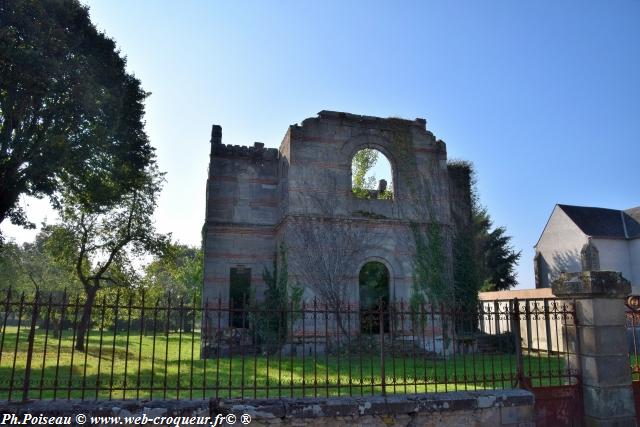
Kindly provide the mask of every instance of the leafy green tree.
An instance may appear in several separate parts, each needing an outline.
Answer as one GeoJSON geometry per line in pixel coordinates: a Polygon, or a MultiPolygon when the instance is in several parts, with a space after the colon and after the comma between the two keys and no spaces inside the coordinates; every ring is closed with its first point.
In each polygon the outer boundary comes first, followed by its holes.
{"type": "Polygon", "coordinates": [[[477,304],[477,291],[502,290],[509,289],[517,284],[515,268],[521,255],[521,251],[516,251],[510,243],[512,238],[506,235],[506,227],[495,227],[486,208],[481,205],[477,189],[477,179],[472,163],[465,161],[449,161],[449,168],[465,169],[470,180],[471,204],[471,222],[469,226],[457,231],[453,244],[454,278],[455,297],[458,304],[465,309],[469,309],[477,304]]]}
{"type": "MultiPolygon", "coordinates": [[[[70,271],[57,263],[48,249],[47,244],[50,238],[50,228],[44,225],[33,242],[18,245],[13,242],[8,242],[0,248],[0,289],[6,292],[6,296],[15,301],[21,295],[25,295],[28,301],[38,301],[42,303],[62,304],[69,302],[71,295],[76,295],[81,288],[77,279],[70,271]]],[[[53,336],[57,337],[60,331],[61,322],[63,318],[59,310],[49,309],[42,312],[40,318],[41,326],[50,330],[53,336]]]]}
{"type": "Polygon", "coordinates": [[[33,242],[18,245],[13,242],[7,242],[0,250],[0,289],[5,290],[11,289],[18,292],[24,292],[30,295],[37,293],[46,295],[56,294],[61,295],[65,290],[72,292],[79,290],[77,278],[69,271],[58,264],[48,249],[47,244],[50,237],[50,228],[44,225],[33,242]]]}
{"type": "Polygon", "coordinates": [[[169,237],[156,234],[152,218],[163,179],[162,174],[152,167],[146,171],[146,175],[137,188],[121,196],[120,202],[107,208],[93,209],[87,208],[83,192],[77,197],[75,193],[67,192],[62,199],[61,220],[59,224],[52,227],[52,237],[49,244],[52,250],[62,264],[73,268],[83,288],[86,297],[76,332],[76,350],[84,351],[85,334],[90,324],[91,315],[98,291],[104,288],[140,286],[141,278],[134,261],[149,253],[159,253],[166,247],[169,237]]]}
{"type": "Polygon", "coordinates": [[[378,157],[378,151],[374,149],[365,148],[358,151],[354,156],[352,162],[352,176],[353,184],[352,186],[355,191],[370,190],[375,189],[376,184],[376,180],[374,176],[370,176],[367,180],[366,176],[367,172],[376,164],[378,157]]]}
{"type": "Polygon", "coordinates": [[[375,176],[373,175],[367,177],[367,173],[375,166],[379,157],[379,153],[376,149],[365,148],[358,151],[354,156],[352,160],[352,193],[359,198],[393,199],[393,195],[391,190],[387,188],[380,192],[371,191],[378,189],[378,182],[375,176]]]}
{"type": "Polygon", "coordinates": [[[0,288],[2,291],[6,291],[10,288],[16,289],[19,282],[18,278],[20,274],[19,262],[21,247],[11,240],[0,247],[0,288]]]}
{"type": "Polygon", "coordinates": [[[506,234],[506,227],[493,227],[493,223],[485,207],[474,210],[473,218],[475,233],[476,244],[478,252],[477,256],[480,261],[479,270],[482,281],[481,291],[507,290],[518,284],[515,269],[515,268],[521,256],[521,251],[516,251],[511,244],[512,237],[506,234]]]}
{"type": "Polygon", "coordinates": [[[201,299],[203,282],[203,248],[193,247],[177,243],[169,243],[161,254],[156,255],[153,261],[145,267],[145,275],[143,281],[144,293],[152,300],[161,300],[169,302],[173,308],[181,308],[181,312],[176,316],[163,324],[168,325],[175,330],[179,328],[189,332],[195,324],[202,303],[201,299]]]}
{"type": "Polygon", "coordinates": [[[203,252],[201,248],[193,247],[176,243],[169,243],[162,253],[155,257],[153,261],[145,267],[145,277],[144,281],[148,290],[158,289],[158,296],[178,301],[183,299],[190,304],[195,300],[197,305],[200,305],[203,280],[203,252]]]}
{"type": "Polygon", "coordinates": [[[125,60],[116,48],[115,42],[96,29],[89,19],[88,8],[75,0],[16,0],[0,2],[0,155],[0,222],[7,219],[18,225],[33,227],[17,203],[21,196],[49,197],[59,207],[59,194],[62,188],[75,192],[79,203],[108,206],[135,188],[145,170],[154,160],[154,152],[144,131],[144,100],[148,94],[142,90],[139,80],[125,71],[125,60]]]}

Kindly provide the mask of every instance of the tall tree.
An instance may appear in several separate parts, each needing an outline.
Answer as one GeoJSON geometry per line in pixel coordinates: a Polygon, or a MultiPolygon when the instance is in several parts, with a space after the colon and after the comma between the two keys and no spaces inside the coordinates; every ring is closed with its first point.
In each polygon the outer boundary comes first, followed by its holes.
{"type": "Polygon", "coordinates": [[[352,173],[353,187],[354,191],[372,190],[375,189],[376,184],[376,180],[374,176],[366,178],[366,174],[374,167],[377,162],[378,156],[378,151],[374,149],[365,148],[358,151],[354,156],[352,160],[352,173]]]}
{"type": "Polygon", "coordinates": [[[477,188],[477,177],[472,163],[467,161],[453,160],[448,163],[449,168],[465,170],[469,180],[471,211],[471,224],[458,231],[454,241],[454,276],[456,299],[462,307],[472,307],[477,303],[477,291],[506,290],[518,284],[515,269],[522,253],[515,250],[511,244],[511,236],[506,235],[506,227],[495,227],[486,207],[481,204],[477,188]]]}
{"type": "Polygon", "coordinates": [[[62,294],[65,289],[70,291],[79,290],[77,278],[69,270],[58,264],[49,250],[48,245],[51,234],[51,227],[43,226],[34,241],[18,245],[11,241],[5,243],[0,250],[0,290],[5,291],[9,289],[33,295],[36,292],[48,294],[62,294]]]}
{"type": "Polygon", "coordinates": [[[0,290],[5,291],[12,287],[15,288],[18,283],[18,278],[20,274],[20,267],[19,262],[21,249],[19,245],[12,241],[7,241],[0,249],[0,290]]]}
{"type": "Polygon", "coordinates": [[[76,0],[16,0],[0,2],[0,139],[0,223],[8,218],[15,224],[33,227],[18,204],[20,196],[51,197],[55,205],[59,201],[57,197],[62,187],[83,195],[81,203],[109,205],[135,187],[144,169],[154,161],[154,154],[143,128],[144,102],[147,95],[142,89],[139,81],[125,70],[126,61],[116,48],[115,42],[96,29],[89,19],[88,9],[76,0]]]}
{"type": "Polygon", "coordinates": [[[135,264],[135,260],[150,252],[155,253],[160,252],[166,246],[168,237],[156,233],[152,217],[161,187],[162,175],[154,168],[147,170],[143,181],[133,190],[121,196],[121,202],[106,209],[88,209],[83,193],[78,196],[71,192],[66,192],[62,199],[61,222],[53,230],[51,244],[61,262],[73,267],[86,295],[80,320],[77,327],[75,348],[80,351],[84,351],[86,331],[90,325],[91,314],[98,290],[108,287],[121,286],[130,287],[140,280],[135,264]]]}
{"type": "Polygon", "coordinates": [[[511,244],[511,236],[506,235],[506,228],[502,226],[498,227],[493,227],[493,223],[485,207],[474,210],[473,217],[475,233],[476,245],[478,252],[477,256],[480,261],[479,271],[482,282],[481,291],[507,290],[518,284],[515,269],[515,268],[521,256],[521,251],[516,251],[511,244]]]}
{"type": "Polygon", "coordinates": [[[145,282],[148,288],[161,296],[179,301],[184,298],[186,302],[191,303],[195,301],[196,306],[200,306],[203,281],[203,248],[193,247],[177,243],[169,243],[162,253],[158,254],[150,264],[145,267],[145,282]]]}

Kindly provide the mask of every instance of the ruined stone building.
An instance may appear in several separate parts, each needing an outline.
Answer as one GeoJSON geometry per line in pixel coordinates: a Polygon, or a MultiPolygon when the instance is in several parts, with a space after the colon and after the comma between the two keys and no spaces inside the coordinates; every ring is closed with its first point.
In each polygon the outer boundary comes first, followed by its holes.
{"type": "Polygon", "coordinates": [[[246,146],[222,144],[222,128],[216,125],[212,127],[210,163],[207,185],[206,222],[203,230],[205,246],[205,265],[203,297],[204,304],[212,304],[219,300],[237,308],[247,296],[259,300],[264,290],[263,270],[273,270],[277,258],[280,263],[279,246],[286,251],[289,283],[302,286],[306,300],[315,297],[337,297],[350,304],[362,304],[362,270],[365,265],[374,263],[383,271],[384,283],[377,289],[389,303],[407,299],[411,296],[416,252],[415,228],[424,229],[430,223],[438,225],[442,236],[444,270],[448,283],[452,280],[452,243],[455,230],[470,219],[469,175],[447,165],[446,145],[426,129],[426,121],[372,117],[322,110],[318,115],[289,126],[278,149],[265,147],[262,143],[246,146]],[[363,148],[375,148],[390,161],[392,172],[388,198],[378,197],[378,191],[370,191],[367,197],[356,197],[352,191],[352,158],[363,148]],[[332,295],[323,294],[331,287],[337,288],[332,295]]]}

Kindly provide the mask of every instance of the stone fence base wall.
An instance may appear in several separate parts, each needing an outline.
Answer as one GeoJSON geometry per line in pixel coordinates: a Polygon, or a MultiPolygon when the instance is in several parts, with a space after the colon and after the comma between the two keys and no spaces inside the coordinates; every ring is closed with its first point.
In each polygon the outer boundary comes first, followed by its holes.
{"type": "Polygon", "coordinates": [[[175,426],[202,425],[211,426],[248,425],[257,427],[269,425],[298,426],[441,426],[534,427],[533,394],[523,390],[493,390],[491,391],[436,393],[416,395],[397,395],[386,397],[347,397],[323,399],[218,400],[136,401],[132,400],[83,402],[77,401],[39,401],[24,403],[0,403],[1,416],[0,423],[9,424],[16,420],[24,424],[34,424],[37,417],[61,417],[52,421],[59,425],[88,426],[105,425],[171,425],[175,426]]]}

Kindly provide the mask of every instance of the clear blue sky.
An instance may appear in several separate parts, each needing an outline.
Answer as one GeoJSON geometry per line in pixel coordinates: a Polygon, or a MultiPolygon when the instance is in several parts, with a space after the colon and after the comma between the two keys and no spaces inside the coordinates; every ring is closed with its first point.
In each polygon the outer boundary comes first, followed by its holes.
{"type": "Polygon", "coordinates": [[[203,217],[210,127],[213,123],[223,126],[223,143],[244,144],[260,141],[277,148],[288,126],[325,109],[371,115],[427,118],[428,128],[447,143],[449,157],[473,161],[477,169],[479,193],[496,224],[506,226],[516,248],[524,251],[519,269],[520,287],[533,287],[533,248],[555,203],[624,208],[640,205],[640,0],[541,1],[494,1],[384,2],[362,1],[231,2],[123,1],[88,1],[93,21],[118,43],[132,70],[152,94],[147,103],[147,130],[168,180],[156,216],[160,231],[171,231],[184,243],[198,244],[203,217]]]}

